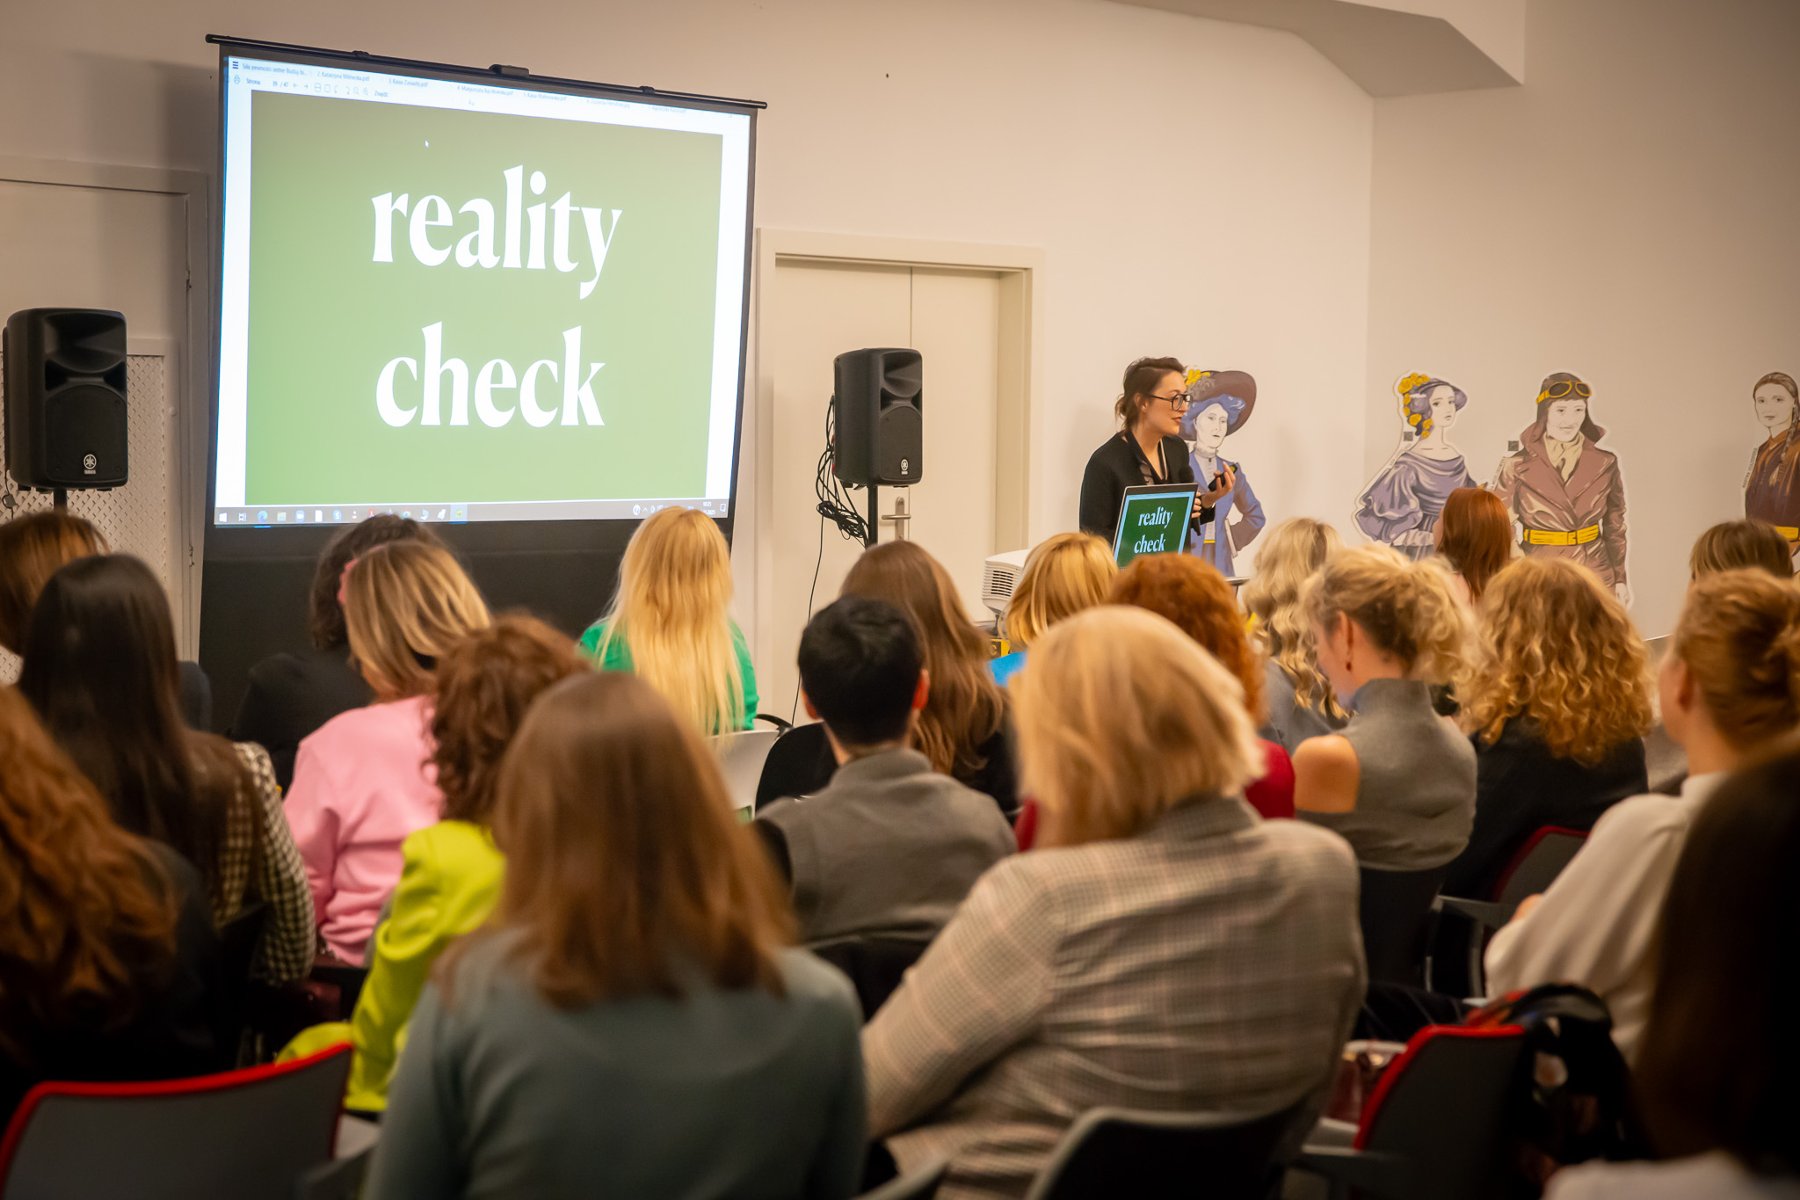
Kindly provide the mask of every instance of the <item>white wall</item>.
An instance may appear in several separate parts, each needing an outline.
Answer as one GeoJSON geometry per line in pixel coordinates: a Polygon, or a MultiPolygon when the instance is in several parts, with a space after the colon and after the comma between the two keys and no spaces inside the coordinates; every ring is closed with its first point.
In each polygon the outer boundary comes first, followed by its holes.
{"type": "Polygon", "coordinates": [[[1690,543],[1708,524],[1742,515],[1742,482],[1761,431],[1751,417],[1750,386],[1768,370],[1800,371],[1800,236],[1796,236],[1800,163],[1800,5],[1791,0],[1532,0],[1528,11],[1527,82],[1523,88],[1380,101],[1376,106],[1366,464],[1371,471],[1393,448],[1400,427],[1391,388],[1399,374],[1417,369],[1451,379],[1472,397],[1453,435],[1478,479],[1487,481],[1506,446],[1533,418],[1538,383],[1550,371],[1573,370],[1596,388],[1591,411],[1621,458],[1629,500],[1635,613],[1649,635],[1667,633],[1679,608],[1690,543]]]}
{"type": "MultiPolygon", "coordinates": [[[[213,169],[213,31],[463,63],[508,62],[543,73],[766,99],[759,134],[756,222],[761,226],[1044,247],[1046,264],[1032,460],[1032,537],[1072,526],[1081,466],[1111,428],[1110,407],[1123,365],[1136,355],[1173,353],[1208,366],[1250,369],[1263,389],[1255,418],[1226,450],[1245,460],[1273,518],[1324,509],[1353,486],[1361,463],[1361,409],[1353,398],[1365,371],[1372,101],[1313,50],[1289,35],[1091,0],[768,0],[668,0],[655,4],[520,0],[506,5],[328,0],[306,5],[207,0],[14,0],[0,57],[0,154],[213,169]]],[[[760,514],[759,523],[811,514],[760,514]]]]}

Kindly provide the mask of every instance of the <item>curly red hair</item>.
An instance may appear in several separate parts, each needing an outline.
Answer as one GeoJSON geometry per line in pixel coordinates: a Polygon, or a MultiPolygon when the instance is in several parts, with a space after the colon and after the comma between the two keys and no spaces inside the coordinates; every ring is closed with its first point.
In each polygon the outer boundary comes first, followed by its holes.
{"type": "Polygon", "coordinates": [[[1266,719],[1263,691],[1264,671],[1262,659],[1251,643],[1231,585],[1214,567],[1197,558],[1181,554],[1161,554],[1134,558],[1114,580],[1108,602],[1139,607],[1165,617],[1216,658],[1243,685],[1245,709],[1258,726],[1266,719]]]}

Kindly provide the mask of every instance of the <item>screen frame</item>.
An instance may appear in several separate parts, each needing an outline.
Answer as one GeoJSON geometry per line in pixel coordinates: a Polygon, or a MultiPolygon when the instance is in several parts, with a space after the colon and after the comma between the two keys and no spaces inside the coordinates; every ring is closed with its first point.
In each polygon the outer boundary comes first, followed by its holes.
{"type": "MultiPolygon", "coordinates": [[[[1126,527],[1126,517],[1130,510],[1130,501],[1134,498],[1142,498],[1184,495],[1190,511],[1199,491],[1198,483],[1180,483],[1131,485],[1122,491],[1121,498],[1120,515],[1116,526],[1111,548],[1114,561],[1117,566],[1126,527]]],[[[1186,553],[1192,545],[1193,531],[1191,521],[1182,522],[1180,545],[1172,550],[1167,550],[1156,553],[1186,553]]]]}
{"type": "MultiPolygon", "coordinates": [[[[526,68],[497,64],[486,68],[213,34],[205,40],[219,47],[218,114],[211,238],[215,259],[210,313],[209,407],[207,424],[205,505],[201,525],[203,556],[237,560],[316,554],[335,533],[349,525],[238,527],[216,524],[220,402],[221,310],[225,270],[226,101],[229,82],[228,61],[232,56],[477,83],[520,90],[599,96],[661,106],[729,112],[748,117],[748,152],[745,203],[744,259],[740,300],[734,428],[726,516],[714,517],[729,545],[739,510],[755,242],[757,114],[767,108],[766,102],[531,74],[526,68]]],[[[618,542],[618,531],[637,527],[641,517],[446,523],[437,527],[452,545],[474,552],[516,553],[538,549],[551,553],[568,553],[618,542]],[[611,536],[594,537],[601,526],[611,527],[611,536]]]]}

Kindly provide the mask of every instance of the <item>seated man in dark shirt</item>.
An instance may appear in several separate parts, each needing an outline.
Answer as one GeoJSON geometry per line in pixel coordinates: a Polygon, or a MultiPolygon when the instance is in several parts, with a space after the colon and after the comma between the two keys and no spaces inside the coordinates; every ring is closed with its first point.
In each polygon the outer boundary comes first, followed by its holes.
{"type": "Polygon", "coordinates": [[[904,613],[880,600],[846,596],[817,613],[803,633],[798,659],[807,712],[822,721],[839,767],[825,788],[806,798],[780,801],[762,811],[754,825],[790,878],[802,941],[815,944],[849,938],[931,940],[984,871],[1015,848],[1011,829],[991,798],[933,770],[925,756],[910,747],[914,716],[925,705],[930,683],[916,633],[904,613]]]}

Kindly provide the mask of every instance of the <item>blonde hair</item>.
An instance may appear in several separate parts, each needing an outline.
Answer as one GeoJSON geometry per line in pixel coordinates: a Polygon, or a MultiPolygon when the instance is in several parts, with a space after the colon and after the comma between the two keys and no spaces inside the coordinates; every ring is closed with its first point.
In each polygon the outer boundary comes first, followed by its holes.
{"type": "Polygon", "coordinates": [[[1726,741],[1741,751],[1755,747],[1800,725],[1800,589],[1759,569],[1738,569],[1704,577],[1692,583],[1669,649],[1687,667],[1714,724],[1726,741]]]}
{"type": "Polygon", "coordinates": [[[1170,809],[1203,795],[1236,795],[1261,772],[1262,750],[1242,701],[1242,687],[1232,673],[1166,619],[1135,607],[1109,605],[1088,610],[1059,624],[1032,648],[1030,659],[1012,683],[1023,785],[1036,799],[1044,822],[1038,845],[1070,845],[1134,836],[1170,809]]]}
{"type": "Polygon", "coordinates": [[[975,778],[988,764],[982,749],[1004,726],[1007,703],[989,668],[985,640],[969,620],[954,583],[945,568],[917,543],[901,541],[878,544],[859,556],[844,579],[839,594],[884,600],[903,611],[916,627],[930,681],[926,706],[916,719],[915,744],[937,771],[966,782],[975,778]]]}
{"type": "Polygon", "coordinates": [[[1090,533],[1066,532],[1052,536],[1031,550],[1008,604],[1004,620],[1007,637],[1015,649],[1029,646],[1054,624],[1084,610],[1104,602],[1118,568],[1107,544],[1090,533]]]}
{"type": "Polygon", "coordinates": [[[648,518],[632,536],[621,561],[618,589],[595,655],[603,660],[611,643],[618,641],[628,646],[633,672],[646,681],[703,734],[713,734],[743,728],[746,718],[744,685],[729,608],[734,594],[728,547],[714,520],[697,509],[667,508],[648,518]]]}
{"type": "Polygon", "coordinates": [[[16,651],[21,647],[31,611],[46,582],[65,564],[78,558],[105,554],[109,551],[105,539],[91,522],[60,509],[18,516],[0,523],[0,648],[16,651]]]}
{"type": "Polygon", "coordinates": [[[1312,518],[1294,518],[1276,525],[1263,540],[1256,557],[1256,575],[1241,589],[1240,600],[1256,621],[1256,632],[1266,656],[1278,666],[1293,686],[1297,705],[1320,712],[1337,723],[1347,716],[1317,665],[1316,648],[1301,601],[1304,586],[1343,545],[1335,528],[1312,518]]]}
{"type": "Polygon", "coordinates": [[[489,612],[482,597],[454,557],[443,546],[417,541],[402,541],[380,545],[353,561],[345,583],[345,620],[351,655],[379,700],[394,700],[423,694],[432,690],[436,660],[466,635],[489,625],[489,612]]]}
{"type": "Polygon", "coordinates": [[[1331,628],[1341,615],[1356,623],[1378,651],[1398,661],[1406,677],[1436,683],[1449,682],[1460,668],[1467,635],[1466,615],[1449,586],[1447,573],[1432,563],[1412,561],[1386,545],[1369,545],[1339,551],[1328,559],[1323,570],[1309,580],[1302,596],[1307,615],[1315,628],[1331,628]]]}
{"type": "Polygon", "coordinates": [[[1529,719],[1553,756],[1596,765],[1620,745],[1645,734],[1654,721],[1647,647],[1620,600],[1591,571],[1568,559],[1539,556],[1514,562],[1494,577],[1481,602],[1474,650],[1457,684],[1463,727],[1491,745],[1511,720],[1529,719]]]}

